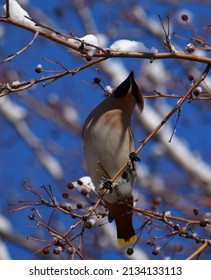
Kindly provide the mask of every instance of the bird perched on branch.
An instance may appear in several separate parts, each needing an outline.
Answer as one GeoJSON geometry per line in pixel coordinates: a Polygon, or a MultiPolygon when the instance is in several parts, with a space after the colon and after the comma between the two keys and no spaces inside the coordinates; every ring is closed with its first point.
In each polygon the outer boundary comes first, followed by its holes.
{"type": "Polygon", "coordinates": [[[142,94],[137,84],[134,79],[134,75],[132,71],[127,78],[114,90],[112,94],[96,107],[90,114],[84,123],[82,136],[84,144],[84,149],[88,170],[92,180],[96,188],[100,193],[104,193],[103,200],[109,211],[109,221],[115,220],[117,231],[117,237],[119,245],[128,245],[136,241],[136,235],[132,224],[133,204],[133,187],[136,174],[135,161],[139,160],[138,156],[135,154],[134,141],[131,129],[131,117],[136,104],[142,112],[144,102],[142,94]],[[121,174],[112,180],[115,175],[128,161],[128,163],[121,174]]]}

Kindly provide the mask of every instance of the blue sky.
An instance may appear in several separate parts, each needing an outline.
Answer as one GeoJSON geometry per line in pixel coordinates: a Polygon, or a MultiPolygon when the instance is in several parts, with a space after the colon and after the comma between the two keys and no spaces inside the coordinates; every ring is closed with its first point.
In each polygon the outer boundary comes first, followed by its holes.
{"type": "MultiPolygon", "coordinates": [[[[41,102],[48,103],[50,98],[54,96],[65,102],[71,102],[78,112],[78,125],[81,127],[89,112],[103,99],[101,91],[94,86],[90,86],[94,77],[98,75],[95,67],[80,72],[74,76],[69,75],[45,87],[39,84],[25,92],[11,95],[11,100],[28,111],[27,122],[30,128],[39,139],[41,144],[58,159],[64,169],[64,176],[61,181],[57,181],[51,177],[47,171],[43,169],[33,152],[18,134],[10,122],[1,117],[0,122],[1,133],[0,140],[0,159],[1,163],[0,178],[1,197],[0,202],[0,213],[8,218],[18,233],[25,235],[33,234],[33,230],[29,228],[30,222],[27,217],[31,210],[26,210],[8,215],[9,203],[14,203],[23,199],[31,199],[32,197],[23,187],[23,181],[27,180],[38,189],[41,185],[52,186],[57,197],[62,200],[62,192],[66,190],[67,182],[76,180],[87,173],[85,166],[80,132],[66,131],[57,126],[52,122],[41,117],[28,106],[26,95],[34,97],[41,102]]],[[[118,1],[123,4],[106,4],[100,1],[90,1],[89,7],[93,15],[93,19],[99,31],[109,37],[108,46],[117,39],[127,39],[143,41],[147,47],[155,46],[161,52],[166,52],[167,50],[159,39],[154,37],[135,24],[124,21],[130,1],[118,1]]],[[[65,67],[72,69],[82,64],[84,60],[69,53],[66,48],[43,38],[38,38],[30,48],[10,62],[0,65],[1,71],[8,71],[14,68],[20,80],[38,79],[42,74],[35,73],[34,68],[41,63],[44,69],[57,69],[55,65],[43,60],[43,56],[52,61],[58,61],[65,67]]],[[[210,165],[211,159],[209,138],[210,124],[210,105],[206,103],[186,103],[183,108],[176,135],[187,143],[191,150],[210,165]]],[[[49,24],[54,24],[55,29],[60,30],[65,33],[72,32],[79,37],[84,36],[87,32],[76,10],[66,1],[36,1],[30,0],[25,8],[31,14],[36,16],[35,8],[48,16],[49,24]]],[[[142,5],[148,17],[155,20],[159,26],[158,13],[164,18],[169,14],[175,23],[173,27],[180,36],[188,36],[193,33],[189,29],[176,22],[176,13],[186,9],[192,13],[197,32],[205,34],[204,26],[209,25],[210,6],[193,4],[182,2],[175,9],[169,4],[163,4],[158,1],[137,1],[138,5],[142,5]],[[203,13],[203,22],[200,20],[203,13]]],[[[152,152],[156,145],[153,139],[150,144],[143,149],[142,156],[144,163],[153,174],[161,174],[167,183],[171,184],[171,176],[176,176],[179,182],[182,182],[180,189],[182,195],[190,194],[188,178],[175,163],[164,156],[154,160],[152,152]]],[[[0,60],[17,51],[32,39],[32,34],[26,31],[13,26],[0,23],[6,32],[0,39],[0,60]]],[[[182,81],[187,82],[187,72],[186,65],[181,65],[179,61],[167,60],[163,62],[167,70],[173,73],[174,85],[164,85],[167,93],[183,94],[186,90],[182,81]]],[[[34,259],[34,255],[27,251],[8,243],[8,248],[13,259],[34,259]]],[[[128,71],[134,70],[136,78],[143,68],[144,62],[133,59],[125,59],[124,64],[128,71]]],[[[102,258],[114,259],[124,257],[114,249],[101,254],[102,258]]],[[[133,124],[136,140],[147,135],[146,131],[141,131],[137,125],[135,116],[133,124]]],[[[145,188],[143,191],[146,201],[151,199],[151,192],[145,188]]],[[[111,81],[107,75],[102,73],[106,85],[110,85],[111,81]]],[[[186,44],[186,40],[174,39],[183,48],[186,44]]],[[[159,99],[157,102],[149,101],[150,104],[156,108],[163,99],[159,99]]],[[[176,102],[174,98],[167,101],[169,106],[174,106],[176,102]]],[[[170,205],[162,205],[160,211],[169,210],[170,205]]],[[[184,258],[188,252],[178,253],[177,258],[184,258]]],[[[199,70],[204,69],[205,65],[197,64],[199,70]]],[[[180,215],[180,211],[175,208],[175,215],[180,215]]],[[[172,125],[173,125],[177,116],[173,116],[172,125]]],[[[62,217],[60,222],[65,222],[66,217],[62,217]]],[[[1,8],[5,1],[0,1],[1,8]]],[[[176,238],[175,244],[181,240],[176,238]]],[[[205,258],[211,258],[209,253],[205,258]]],[[[193,185],[190,189],[194,193],[193,185]]],[[[148,245],[147,250],[151,250],[148,245]]]]}

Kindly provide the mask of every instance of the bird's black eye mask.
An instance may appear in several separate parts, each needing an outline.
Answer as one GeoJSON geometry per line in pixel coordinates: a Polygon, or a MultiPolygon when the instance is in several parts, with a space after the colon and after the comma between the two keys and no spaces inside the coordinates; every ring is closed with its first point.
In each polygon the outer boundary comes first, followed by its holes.
{"type": "Polygon", "coordinates": [[[133,70],[128,77],[116,88],[114,92],[114,96],[117,98],[120,98],[126,96],[129,91],[133,89],[131,88],[133,85],[134,81],[134,77],[133,70]]]}
{"type": "Polygon", "coordinates": [[[119,98],[124,97],[130,92],[134,98],[140,110],[142,111],[143,109],[144,102],[142,94],[137,84],[134,79],[134,75],[133,70],[129,75],[116,89],[113,94],[115,98],[119,98]]]}

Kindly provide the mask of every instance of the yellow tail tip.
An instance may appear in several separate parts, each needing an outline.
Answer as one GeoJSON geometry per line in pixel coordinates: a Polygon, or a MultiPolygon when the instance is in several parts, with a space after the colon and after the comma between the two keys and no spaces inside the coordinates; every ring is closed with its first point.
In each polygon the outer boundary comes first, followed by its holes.
{"type": "Polygon", "coordinates": [[[137,239],[136,235],[131,236],[129,239],[126,240],[122,238],[118,238],[117,241],[119,246],[124,246],[129,245],[135,243],[137,239]]]}

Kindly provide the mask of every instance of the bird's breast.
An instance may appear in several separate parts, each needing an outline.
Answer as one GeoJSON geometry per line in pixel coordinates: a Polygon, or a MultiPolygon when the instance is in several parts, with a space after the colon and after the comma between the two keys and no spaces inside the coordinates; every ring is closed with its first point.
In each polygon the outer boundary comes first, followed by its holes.
{"type": "Polygon", "coordinates": [[[130,152],[134,151],[134,143],[133,138],[130,127],[130,123],[125,122],[122,114],[117,114],[113,110],[104,114],[96,119],[92,116],[88,119],[84,128],[83,134],[84,142],[84,147],[89,171],[95,186],[98,186],[102,180],[103,177],[108,178],[112,178],[121,167],[127,162],[128,158],[130,152]]]}

